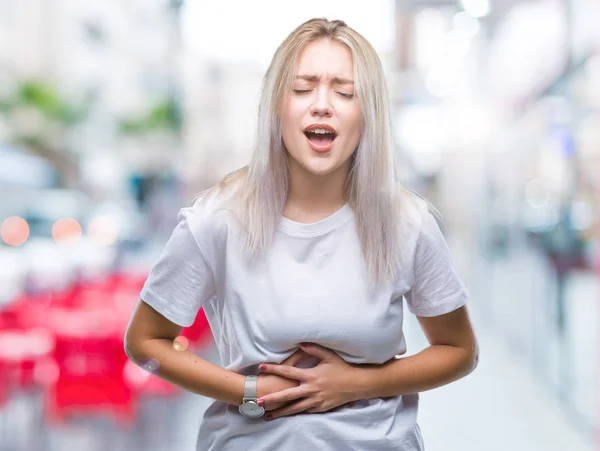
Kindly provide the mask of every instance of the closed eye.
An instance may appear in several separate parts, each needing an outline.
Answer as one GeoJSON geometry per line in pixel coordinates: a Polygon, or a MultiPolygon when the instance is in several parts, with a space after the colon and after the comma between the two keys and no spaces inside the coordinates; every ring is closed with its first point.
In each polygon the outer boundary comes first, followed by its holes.
{"type": "Polygon", "coordinates": [[[294,89],[293,91],[296,93],[300,94],[310,92],[310,90],[294,89]]]}
{"type": "Polygon", "coordinates": [[[341,92],[337,92],[337,93],[346,98],[351,99],[354,97],[354,94],[343,93],[341,92]]]}

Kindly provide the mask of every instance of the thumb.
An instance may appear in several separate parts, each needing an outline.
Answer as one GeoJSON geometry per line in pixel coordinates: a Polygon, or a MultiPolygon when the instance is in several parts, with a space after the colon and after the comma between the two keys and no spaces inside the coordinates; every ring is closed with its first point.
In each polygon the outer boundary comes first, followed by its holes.
{"type": "Polygon", "coordinates": [[[316,357],[322,361],[330,361],[336,358],[338,358],[337,354],[330,350],[326,348],[316,344],[311,343],[305,344],[304,343],[299,346],[304,352],[308,354],[316,357]]]}

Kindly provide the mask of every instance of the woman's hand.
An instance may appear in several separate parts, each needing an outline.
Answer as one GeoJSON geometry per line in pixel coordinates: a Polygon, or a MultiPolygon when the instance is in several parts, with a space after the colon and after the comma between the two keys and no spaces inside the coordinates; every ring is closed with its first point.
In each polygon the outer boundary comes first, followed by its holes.
{"type": "MultiPolygon", "coordinates": [[[[259,374],[257,382],[257,394],[259,398],[261,398],[272,393],[274,393],[298,386],[298,381],[274,374],[259,374]]],[[[293,367],[300,361],[309,356],[299,348],[296,352],[283,361],[280,365],[293,367]]],[[[276,402],[272,403],[268,403],[263,405],[266,411],[270,411],[282,407],[287,403],[284,402],[276,402]]]]}
{"type": "Polygon", "coordinates": [[[301,412],[312,413],[325,412],[347,403],[357,400],[357,377],[359,368],[347,363],[333,351],[315,344],[301,345],[301,350],[320,359],[320,363],[313,368],[303,369],[291,366],[271,364],[261,364],[259,368],[262,372],[281,376],[286,379],[298,381],[297,386],[288,387],[278,392],[260,396],[258,401],[260,405],[269,406],[282,404],[285,406],[273,409],[265,419],[272,419],[301,412]]]}

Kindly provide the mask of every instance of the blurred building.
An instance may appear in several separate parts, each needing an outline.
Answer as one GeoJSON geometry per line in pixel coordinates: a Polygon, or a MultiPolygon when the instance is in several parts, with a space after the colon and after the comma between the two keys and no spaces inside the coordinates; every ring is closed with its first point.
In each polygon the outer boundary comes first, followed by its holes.
{"type": "Polygon", "coordinates": [[[190,193],[199,191],[218,181],[223,175],[246,164],[251,156],[257,119],[258,103],[262,78],[264,74],[264,67],[256,62],[210,60],[191,56],[186,59],[183,88],[183,108],[186,119],[183,137],[185,144],[185,164],[182,168],[182,175],[190,193]]]}
{"type": "MultiPolygon", "coordinates": [[[[16,2],[0,2],[0,74],[3,98],[12,98],[23,82],[35,82],[50,87],[66,102],[82,106],[84,118],[76,127],[69,128],[55,151],[70,153],[78,160],[82,178],[89,184],[104,189],[123,187],[123,179],[129,170],[152,171],[170,164],[172,154],[179,151],[177,142],[170,130],[136,129],[123,140],[122,123],[140,121],[162,105],[178,101],[180,43],[179,34],[179,1],[93,1],[81,2],[74,0],[27,0],[16,2]],[[154,134],[156,139],[140,142],[145,134],[154,134]]],[[[11,127],[5,127],[3,138],[11,139],[9,130],[20,127],[28,133],[45,126],[39,113],[24,105],[7,117],[11,127]]]]}
{"type": "Polygon", "coordinates": [[[476,303],[551,393],[557,396],[577,426],[591,436],[597,416],[595,378],[598,355],[598,316],[597,301],[600,285],[594,270],[600,258],[599,247],[600,110],[600,34],[595,20],[600,16],[600,4],[588,0],[488,1],[421,1],[397,0],[397,72],[398,141],[405,147],[421,180],[421,190],[442,210],[450,242],[462,251],[458,258],[476,303]]]}

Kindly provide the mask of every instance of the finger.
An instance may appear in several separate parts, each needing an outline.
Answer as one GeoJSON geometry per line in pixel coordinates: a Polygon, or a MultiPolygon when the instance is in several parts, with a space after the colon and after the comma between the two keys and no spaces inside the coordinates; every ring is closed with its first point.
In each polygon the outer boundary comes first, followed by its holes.
{"type": "Polygon", "coordinates": [[[280,364],[285,365],[294,366],[304,358],[308,356],[307,355],[306,353],[300,349],[299,349],[291,355],[280,364]]]}
{"type": "Polygon", "coordinates": [[[307,390],[303,387],[298,386],[286,389],[280,391],[267,394],[263,396],[259,399],[257,401],[259,405],[267,405],[275,403],[287,403],[307,396],[308,394],[307,390]]]}
{"type": "Polygon", "coordinates": [[[311,344],[302,344],[301,349],[308,354],[316,357],[323,361],[329,361],[340,357],[336,353],[328,349],[318,345],[310,343],[311,344]]]}
{"type": "Polygon", "coordinates": [[[314,406],[314,401],[308,398],[285,406],[279,409],[274,410],[269,412],[265,415],[265,419],[272,420],[280,417],[292,415],[300,413],[305,411],[309,409],[314,406]]]}
{"type": "Polygon", "coordinates": [[[264,373],[275,374],[286,378],[291,379],[302,381],[306,381],[308,376],[305,369],[297,368],[292,366],[272,364],[262,364],[259,366],[259,370],[264,373]]]}

